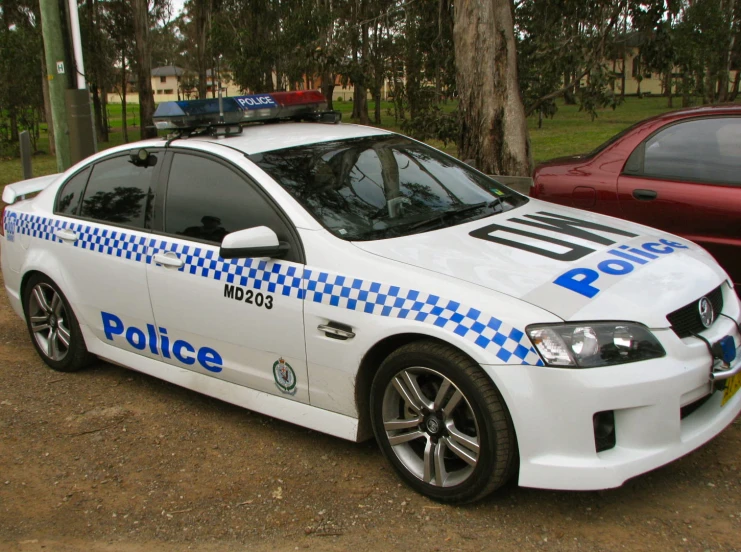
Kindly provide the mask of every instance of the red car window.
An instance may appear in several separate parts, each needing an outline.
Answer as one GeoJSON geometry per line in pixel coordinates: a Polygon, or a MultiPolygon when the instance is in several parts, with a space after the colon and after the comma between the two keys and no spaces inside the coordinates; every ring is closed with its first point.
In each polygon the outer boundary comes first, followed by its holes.
{"type": "Polygon", "coordinates": [[[720,118],[698,119],[678,123],[667,127],[656,134],[646,142],[643,167],[643,175],[657,178],[687,180],[741,186],[741,118],[720,118]]]}

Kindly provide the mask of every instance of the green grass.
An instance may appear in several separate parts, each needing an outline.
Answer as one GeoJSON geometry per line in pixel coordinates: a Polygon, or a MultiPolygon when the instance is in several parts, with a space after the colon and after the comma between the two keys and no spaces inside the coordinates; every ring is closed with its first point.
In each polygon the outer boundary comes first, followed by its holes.
{"type": "MultiPolygon", "coordinates": [[[[667,99],[662,97],[652,97],[640,99],[631,97],[615,109],[603,109],[598,111],[598,115],[593,122],[589,115],[579,111],[578,106],[568,106],[559,101],[558,110],[553,119],[543,119],[542,128],[539,129],[537,116],[530,117],[528,123],[534,160],[536,163],[557,157],[589,152],[622,130],[643,119],[671,110],[667,105],[667,99]]],[[[680,103],[675,98],[675,104],[680,103]]]]}
{"type": "MultiPolygon", "coordinates": [[[[579,111],[577,106],[569,106],[559,103],[555,118],[543,120],[542,128],[538,128],[537,116],[529,118],[528,123],[534,159],[536,163],[556,157],[586,152],[591,150],[621,130],[643,119],[669,110],[666,98],[654,97],[640,99],[631,97],[615,109],[603,109],[598,112],[598,117],[594,120],[587,114],[579,111]]],[[[121,104],[109,104],[108,109],[110,123],[113,128],[109,143],[100,143],[98,148],[103,149],[124,143],[121,128],[121,104]]],[[[0,188],[23,178],[20,159],[0,160],[0,188]]],[[[33,176],[56,173],[56,160],[46,152],[33,156],[33,176]]],[[[139,129],[131,127],[134,122],[138,123],[138,104],[128,104],[129,140],[134,141],[139,139],[139,129]]],[[[389,114],[390,102],[383,102],[381,127],[396,131],[400,130],[393,116],[389,114]]],[[[349,121],[353,105],[349,102],[335,102],[334,107],[343,113],[343,121],[349,121]]],[[[430,144],[454,155],[458,152],[454,144],[443,145],[440,141],[430,140],[430,144]]],[[[43,128],[38,149],[48,152],[48,136],[43,128]]],[[[374,102],[370,102],[369,111],[373,115],[374,102]]],[[[455,103],[451,102],[444,109],[452,109],[455,103]]]]}

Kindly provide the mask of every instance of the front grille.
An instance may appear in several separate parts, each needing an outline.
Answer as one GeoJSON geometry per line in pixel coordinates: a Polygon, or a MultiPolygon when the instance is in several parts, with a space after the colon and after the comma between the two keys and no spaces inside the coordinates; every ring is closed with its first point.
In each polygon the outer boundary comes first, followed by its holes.
{"type": "MultiPolygon", "coordinates": [[[[666,316],[677,336],[681,338],[689,337],[694,334],[700,333],[706,329],[702,324],[699,312],[698,302],[700,298],[666,316]]],[[[716,320],[723,308],[722,285],[717,288],[705,295],[712,305],[716,320]]]]}

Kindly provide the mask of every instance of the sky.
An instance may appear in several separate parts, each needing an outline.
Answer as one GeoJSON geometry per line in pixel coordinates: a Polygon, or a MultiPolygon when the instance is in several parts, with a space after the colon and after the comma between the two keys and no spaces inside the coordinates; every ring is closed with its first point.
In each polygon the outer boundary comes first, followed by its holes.
{"type": "Polygon", "coordinates": [[[173,12],[174,16],[182,12],[184,6],[185,0],[172,0],[173,12]]]}

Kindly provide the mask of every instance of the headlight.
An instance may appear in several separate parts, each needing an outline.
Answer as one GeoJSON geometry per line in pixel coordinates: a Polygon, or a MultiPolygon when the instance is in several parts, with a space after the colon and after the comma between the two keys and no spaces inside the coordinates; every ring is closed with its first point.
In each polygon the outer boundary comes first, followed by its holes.
{"type": "Polygon", "coordinates": [[[665,351],[659,342],[646,327],[635,323],[608,322],[555,325],[534,325],[527,328],[528,336],[547,365],[581,368],[604,366],[641,361],[665,356],[665,351]]]}

